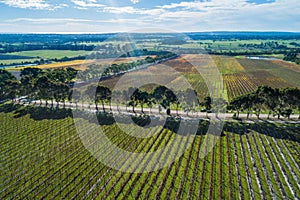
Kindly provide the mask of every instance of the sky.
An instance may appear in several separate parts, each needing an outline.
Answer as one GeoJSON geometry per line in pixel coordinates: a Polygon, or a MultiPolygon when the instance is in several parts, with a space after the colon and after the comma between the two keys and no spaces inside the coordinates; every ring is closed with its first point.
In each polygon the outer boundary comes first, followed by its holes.
{"type": "Polygon", "coordinates": [[[300,0],[194,0],[192,1],[172,0],[70,0],[0,0],[0,33],[98,33],[121,32],[194,32],[217,31],[279,31],[300,32],[300,0]]]}

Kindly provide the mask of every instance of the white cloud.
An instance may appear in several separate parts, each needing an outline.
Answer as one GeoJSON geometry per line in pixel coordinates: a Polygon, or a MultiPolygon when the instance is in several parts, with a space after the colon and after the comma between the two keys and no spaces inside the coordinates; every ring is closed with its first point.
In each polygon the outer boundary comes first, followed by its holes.
{"type": "Polygon", "coordinates": [[[76,22],[92,22],[92,20],[83,19],[69,18],[15,18],[17,19],[6,20],[4,21],[10,23],[27,22],[40,24],[57,23],[76,22]]]}
{"type": "Polygon", "coordinates": [[[58,24],[63,23],[138,23],[142,20],[137,19],[133,19],[129,18],[128,19],[124,18],[120,19],[116,19],[98,20],[83,19],[75,18],[18,18],[14,19],[4,20],[5,23],[16,23],[14,24],[21,23],[27,23],[25,22],[32,23],[43,24],[54,23],[58,24]]]}
{"type": "Polygon", "coordinates": [[[134,4],[140,3],[139,2],[139,0],[129,0],[134,4]]]}
{"type": "Polygon", "coordinates": [[[148,20],[147,23],[151,26],[163,26],[177,30],[190,31],[223,30],[285,30],[287,31],[295,29],[299,30],[300,22],[294,19],[300,19],[300,14],[298,10],[300,6],[300,0],[279,0],[262,4],[256,4],[247,2],[247,0],[211,0],[209,1],[200,1],[173,3],[156,7],[151,9],[141,8],[137,8],[129,6],[125,7],[106,7],[100,11],[117,14],[128,14],[142,21],[148,20]]]}
{"type": "MultiPolygon", "coordinates": [[[[87,32],[94,31],[98,28],[101,33],[101,28],[108,32],[116,31],[118,27],[123,30],[133,30],[137,27],[141,28],[148,27],[159,27],[181,31],[202,31],[225,30],[263,30],[300,31],[300,20],[300,14],[298,10],[300,6],[300,0],[279,0],[262,4],[249,3],[247,0],[205,0],[188,2],[187,0],[177,3],[172,3],[151,8],[138,8],[133,5],[120,7],[115,6],[107,6],[100,4],[100,0],[68,0],[70,4],[79,9],[89,9],[96,8],[98,13],[87,13],[90,19],[95,16],[94,20],[80,19],[76,19],[77,16],[69,15],[65,18],[57,18],[54,14],[48,18],[34,19],[21,17],[16,19],[1,21],[8,26],[0,26],[2,32],[9,29],[9,27],[31,27],[31,30],[42,30],[42,28],[50,30],[57,30],[61,29],[62,32],[68,31],[67,27],[72,31],[77,31],[82,30],[87,32]]],[[[37,9],[53,9],[53,5],[50,5],[51,0],[0,0],[1,2],[14,7],[37,9]]],[[[85,11],[90,12],[90,10],[85,11]]]]}
{"type": "Polygon", "coordinates": [[[100,12],[104,12],[116,14],[131,14],[146,15],[150,15],[150,16],[154,15],[158,15],[164,12],[164,10],[159,8],[149,9],[141,9],[135,8],[131,6],[126,6],[124,7],[106,7],[100,10],[100,12]]]}
{"type": "Polygon", "coordinates": [[[142,14],[142,10],[141,9],[137,9],[131,6],[126,6],[124,7],[106,7],[100,10],[101,11],[109,13],[118,14],[142,14]]]}
{"type": "Polygon", "coordinates": [[[168,4],[161,6],[157,6],[157,7],[165,9],[173,9],[178,8],[187,10],[188,9],[198,10],[209,9],[228,8],[239,8],[244,6],[248,4],[246,1],[247,0],[221,0],[223,1],[216,0],[213,0],[209,1],[202,1],[186,2],[174,3],[168,4]]]}
{"type": "Polygon", "coordinates": [[[18,8],[29,9],[47,10],[53,10],[64,7],[68,6],[66,4],[52,5],[48,3],[45,2],[45,0],[0,0],[0,3],[3,3],[9,6],[18,8]]]}
{"type": "Polygon", "coordinates": [[[97,0],[72,0],[70,1],[76,5],[78,9],[82,9],[95,8],[104,7],[105,5],[97,3],[97,0]]]}
{"type": "Polygon", "coordinates": [[[46,9],[50,7],[50,4],[44,2],[44,0],[1,0],[0,2],[1,2],[7,5],[12,7],[25,8],[42,9],[46,9]]]}

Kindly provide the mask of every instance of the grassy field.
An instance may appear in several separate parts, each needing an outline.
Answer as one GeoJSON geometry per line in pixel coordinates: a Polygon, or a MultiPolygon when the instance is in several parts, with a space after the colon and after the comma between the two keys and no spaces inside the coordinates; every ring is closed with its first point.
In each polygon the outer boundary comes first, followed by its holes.
{"type": "Polygon", "coordinates": [[[0,60],[0,65],[2,62],[2,65],[6,65],[15,64],[15,63],[17,64],[21,64],[25,62],[33,62],[37,60],[39,60],[35,58],[33,59],[24,59],[10,60],[0,60]]]}
{"type": "Polygon", "coordinates": [[[84,56],[89,54],[91,52],[87,51],[79,51],[61,50],[36,50],[32,51],[23,51],[19,52],[7,53],[7,55],[15,55],[22,56],[37,57],[45,59],[51,59],[55,58],[60,59],[64,57],[69,57],[84,56]]]}
{"type": "MultiPolygon", "coordinates": [[[[171,45],[160,45],[161,47],[170,48],[178,48],[178,47],[186,49],[202,49],[200,48],[207,49],[214,49],[215,51],[220,50],[222,50],[234,52],[245,52],[246,50],[256,52],[261,52],[263,53],[262,49],[258,49],[257,47],[243,47],[239,45],[259,45],[263,43],[275,42],[274,41],[274,40],[256,40],[252,39],[254,40],[188,40],[187,43],[178,45],[177,44],[171,45]]],[[[295,46],[290,44],[290,43],[294,42],[299,44],[299,40],[275,40],[280,45],[284,45],[290,48],[295,48],[295,46]]],[[[147,47],[153,47],[157,45],[158,44],[154,42],[151,44],[145,43],[147,47]]],[[[274,57],[278,57],[277,53],[274,57]]],[[[280,58],[283,55],[279,55],[280,58]]]]}
{"type": "MultiPolygon", "coordinates": [[[[0,199],[79,199],[83,198],[108,199],[205,199],[247,199],[251,198],[260,199],[292,199],[299,198],[300,190],[298,181],[299,177],[300,128],[299,124],[265,123],[261,122],[247,123],[227,122],[224,127],[222,136],[213,137],[209,134],[205,134],[205,123],[201,125],[196,136],[189,136],[189,130],[185,130],[187,136],[181,136],[170,130],[158,126],[153,129],[155,134],[148,138],[136,138],[122,132],[115,123],[107,118],[101,118],[102,129],[110,140],[121,148],[131,152],[149,152],[158,150],[168,144],[172,144],[173,138],[180,138],[182,145],[190,144],[190,148],[184,149],[183,155],[172,164],[160,170],[147,173],[124,173],[108,167],[94,158],[84,146],[77,132],[72,117],[72,113],[68,110],[55,110],[7,105],[0,105],[1,163],[0,199]],[[200,152],[212,141],[207,138],[212,138],[216,143],[213,149],[203,159],[200,152]]],[[[87,129],[91,135],[99,129],[99,124],[91,122],[88,117],[76,119],[81,127],[87,129]]],[[[181,153],[175,144],[169,151],[160,154],[160,160],[166,159],[169,152],[181,153]]],[[[125,125],[132,132],[136,131],[136,126],[130,123],[125,125]]],[[[125,161],[124,166],[132,164],[125,161]]],[[[109,148],[105,145],[98,148],[109,148]]],[[[140,163],[147,163],[146,159],[140,163]]],[[[120,159],[116,155],[115,160],[120,159]]]]}

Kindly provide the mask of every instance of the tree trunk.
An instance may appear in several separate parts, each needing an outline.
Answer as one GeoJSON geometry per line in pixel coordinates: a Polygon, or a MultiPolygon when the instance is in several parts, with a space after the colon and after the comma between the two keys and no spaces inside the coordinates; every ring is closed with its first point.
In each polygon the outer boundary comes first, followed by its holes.
{"type": "Polygon", "coordinates": [[[105,108],[103,100],[102,102],[101,100],[103,112],[105,112],[105,108]]]}
{"type": "Polygon", "coordinates": [[[270,112],[269,110],[267,119],[271,118],[270,117],[271,111],[270,112]]]}
{"type": "Polygon", "coordinates": [[[98,108],[98,104],[95,100],[95,105],[96,111],[100,110],[98,108]]]}

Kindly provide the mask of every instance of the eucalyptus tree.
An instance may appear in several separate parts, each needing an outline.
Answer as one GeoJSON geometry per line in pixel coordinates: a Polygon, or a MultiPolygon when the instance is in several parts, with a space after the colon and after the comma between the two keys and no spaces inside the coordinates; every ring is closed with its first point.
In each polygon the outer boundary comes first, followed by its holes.
{"type": "Polygon", "coordinates": [[[152,93],[156,103],[159,105],[159,114],[161,111],[160,106],[162,105],[164,98],[164,94],[167,88],[163,86],[159,86],[155,88],[154,89],[152,93]]]}
{"type": "Polygon", "coordinates": [[[136,113],[135,112],[135,108],[138,104],[142,98],[140,97],[141,91],[139,89],[129,88],[129,92],[130,90],[129,94],[131,94],[131,93],[133,94],[130,97],[129,105],[132,106],[132,112],[136,113]],[[134,90],[134,92],[132,93],[132,90],[134,90]]]}
{"type": "Polygon", "coordinates": [[[153,97],[153,93],[148,93],[147,107],[148,106],[150,110],[150,113],[152,113],[153,104],[155,104],[155,99],[153,97]]]}
{"type": "Polygon", "coordinates": [[[165,92],[165,104],[164,102],[166,109],[167,107],[167,114],[170,115],[171,115],[171,103],[176,103],[177,105],[177,115],[178,113],[178,107],[179,101],[176,95],[169,89],[168,88],[165,92]]]}
{"type": "Polygon", "coordinates": [[[54,82],[52,88],[53,86],[55,91],[54,93],[54,97],[57,103],[58,106],[59,104],[59,103],[62,99],[63,103],[63,107],[65,108],[65,103],[66,99],[68,99],[70,91],[70,89],[67,84],[60,82],[54,82]]]}
{"type": "Polygon", "coordinates": [[[48,104],[48,100],[50,100],[52,94],[50,90],[51,87],[50,80],[47,75],[43,75],[38,77],[35,83],[35,87],[37,91],[37,97],[40,99],[42,105],[42,101],[41,101],[43,98],[46,102],[46,107],[48,104]]]}
{"type": "Polygon", "coordinates": [[[253,102],[253,109],[255,110],[255,114],[256,114],[258,119],[259,119],[263,104],[265,103],[267,96],[267,86],[259,86],[255,92],[254,91],[253,102]]]}
{"type": "Polygon", "coordinates": [[[18,81],[15,76],[12,75],[12,74],[5,70],[0,69],[0,100],[5,100],[10,99],[12,100],[16,98],[19,93],[20,89],[20,85],[18,81]]]}
{"type": "Polygon", "coordinates": [[[239,118],[239,115],[242,108],[243,101],[242,96],[238,96],[234,98],[229,102],[229,105],[230,109],[235,110],[237,112],[237,116],[235,117],[239,118]]]}
{"type": "Polygon", "coordinates": [[[224,98],[218,97],[220,98],[216,98],[212,101],[214,101],[214,108],[213,108],[216,116],[218,119],[219,112],[224,113],[225,113],[227,105],[226,106],[226,102],[224,98]]]}
{"type": "Polygon", "coordinates": [[[195,91],[189,88],[184,91],[183,92],[181,98],[181,103],[184,110],[187,114],[187,116],[189,112],[194,110],[196,104],[197,99],[193,98],[193,97],[197,96],[195,91]]]}
{"type": "MultiPolygon", "coordinates": [[[[167,114],[170,115],[171,115],[171,108],[170,108],[172,103],[176,103],[178,108],[179,104],[179,100],[177,96],[173,93],[173,91],[168,88],[164,86],[159,86],[155,88],[152,93],[156,103],[158,104],[167,110],[167,114]]],[[[160,108],[159,111],[160,113],[160,108]]]]}
{"type": "Polygon", "coordinates": [[[70,100],[75,103],[76,111],[78,108],[78,103],[82,96],[81,97],[82,93],[81,95],[81,90],[74,88],[73,87],[70,91],[70,100]]]}
{"type": "MultiPolygon", "coordinates": [[[[98,102],[101,102],[102,106],[103,112],[106,112],[105,109],[104,103],[107,101],[109,101],[110,103],[111,97],[111,93],[112,93],[110,89],[108,87],[100,85],[98,85],[96,89],[96,94],[94,94],[95,96],[95,104],[97,105],[98,102]]],[[[110,108],[111,110],[111,105],[110,108]]]]}
{"type": "Polygon", "coordinates": [[[149,100],[149,94],[145,91],[137,90],[138,92],[136,93],[137,97],[136,97],[138,102],[141,106],[141,110],[143,114],[144,112],[144,104],[148,102],[149,100]]]}
{"type": "Polygon", "coordinates": [[[37,68],[25,68],[21,70],[20,74],[21,80],[20,80],[22,88],[21,91],[21,95],[25,95],[29,97],[29,98],[35,96],[37,92],[38,89],[36,84],[35,84],[38,78],[44,73],[41,69],[37,68]]]}
{"type": "Polygon", "coordinates": [[[241,99],[241,107],[243,110],[247,110],[247,119],[248,119],[250,114],[253,107],[253,103],[255,98],[255,95],[252,93],[248,93],[250,94],[246,94],[242,96],[241,95],[240,101],[241,99]]]}
{"type": "Polygon", "coordinates": [[[204,99],[204,102],[203,100],[202,104],[205,108],[206,113],[206,117],[208,117],[208,112],[211,110],[212,106],[212,100],[210,96],[206,96],[204,99]]]}
{"type": "Polygon", "coordinates": [[[91,103],[94,103],[96,107],[97,112],[98,110],[98,102],[95,95],[96,90],[95,86],[96,87],[95,85],[89,85],[84,92],[85,99],[83,99],[83,101],[86,100],[88,100],[89,104],[89,108],[91,107],[91,103]]]}

